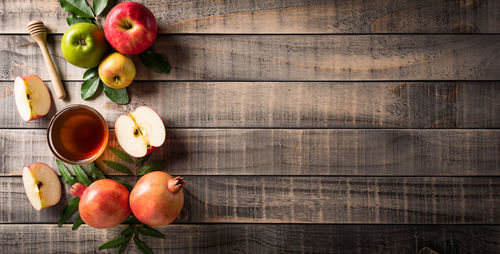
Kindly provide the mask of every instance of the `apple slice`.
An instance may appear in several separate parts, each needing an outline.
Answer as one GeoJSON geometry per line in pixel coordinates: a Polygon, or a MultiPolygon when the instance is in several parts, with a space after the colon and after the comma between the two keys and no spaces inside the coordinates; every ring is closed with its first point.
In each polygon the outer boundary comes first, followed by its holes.
{"type": "Polygon", "coordinates": [[[59,202],[61,195],[61,185],[58,177],[52,168],[43,163],[35,163],[34,165],[23,167],[22,177],[25,191],[30,202],[34,209],[39,210],[55,205],[59,202]]]}
{"type": "Polygon", "coordinates": [[[16,106],[21,117],[24,121],[28,121],[37,119],[42,117],[48,113],[50,109],[51,105],[51,97],[48,88],[40,78],[34,75],[24,76],[16,77],[14,85],[16,106]]]}
{"type": "Polygon", "coordinates": [[[165,143],[166,132],[164,124],[161,118],[155,110],[145,106],[140,106],[133,112],[125,115],[121,115],[115,122],[115,132],[118,142],[125,152],[134,157],[142,157],[153,151],[165,143]]]}

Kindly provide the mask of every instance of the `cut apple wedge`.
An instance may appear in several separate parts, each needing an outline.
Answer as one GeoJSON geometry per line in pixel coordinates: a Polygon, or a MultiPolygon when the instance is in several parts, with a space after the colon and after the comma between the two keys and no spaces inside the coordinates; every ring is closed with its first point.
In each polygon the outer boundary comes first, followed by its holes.
{"type": "Polygon", "coordinates": [[[153,151],[165,143],[166,132],[164,124],[161,118],[155,110],[145,106],[137,107],[134,112],[120,116],[115,122],[115,132],[118,142],[125,152],[134,157],[142,157],[153,151]]]}
{"type": "Polygon", "coordinates": [[[24,121],[28,121],[37,119],[42,117],[48,113],[50,109],[51,105],[51,97],[48,88],[40,78],[34,75],[30,75],[26,76],[16,77],[14,85],[16,106],[21,117],[24,121]]]}
{"type": "Polygon", "coordinates": [[[55,205],[59,202],[61,195],[61,185],[58,177],[52,168],[43,163],[37,163],[23,168],[22,177],[25,191],[30,202],[34,209],[39,210],[55,205]]]}

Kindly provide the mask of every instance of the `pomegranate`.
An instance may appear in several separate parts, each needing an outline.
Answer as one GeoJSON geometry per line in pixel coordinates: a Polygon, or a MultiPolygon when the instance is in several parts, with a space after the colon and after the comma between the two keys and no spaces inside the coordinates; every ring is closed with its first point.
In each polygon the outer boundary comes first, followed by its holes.
{"type": "Polygon", "coordinates": [[[166,225],[174,221],[179,214],[183,206],[184,200],[183,190],[182,189],[185,183],[181,177],[174,178],[170,175],[164,172],[158,171],[154,171],[143,176],[137,183],[131,192],[130,199],[130,208],[137,219],[143,223],[152,226],[161,226],[166,225]]]}
{"type": "Polygon", "coordinates": [[[79,212],[82,219],[88,225],[99,229],[112,227],[118,225],[130,215],[129,198],[129,191],[122,184],[110,179],[104,179],[93,182],[90,186],[87,187],[80,183],[74,184],[71,189],[71,194],[81,198],[79,205],[79,212]]]}

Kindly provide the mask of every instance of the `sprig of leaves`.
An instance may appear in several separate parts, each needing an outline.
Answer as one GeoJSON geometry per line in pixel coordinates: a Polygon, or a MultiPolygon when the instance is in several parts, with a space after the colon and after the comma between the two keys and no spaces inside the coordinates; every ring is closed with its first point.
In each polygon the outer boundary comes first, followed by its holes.
{"type": "Polygon", "coordinates": [[[56,159],[56,162],[60,173],[62,177],[64,182],[71,186],[75,184],[76,182],[76,181],[69,171],[67,167],[58,159],[56,159]]]}
{"type": "Polygon", "coordinates": [[[138,238],[138,235],[137,235],[133,238],[134,242],[140,251],[145,254],[154,254],[154,253],[150,247],[145,243],[138,238]]]}
{"type": "Polygon", "coordinates": [[[146,225],[142,225],[141,227],[140,225],[138,232],[143,235],[146,236],[158,238],[164,238],[165,236],[164,234],[157,230],[151,227],[146,225]]]}
{"type": "Polygon", "coordinates": [[[78,206],[80,199],[81,198],[75,197],[69,202],[68,203],[63,210],[63,212],[58,222],[58,227],[60,227],[70,218],[71,218],[74,213],[78,210],[78,206]]]}
{"type": "Polygon", "coordinates": [[[141,166],[150,158],[151,154],[151,153],[148,154],[140,158],[138,158],[136,162],[136,166],[141,166]]]}
{"type": "Polygon", "coordinates": [[[84,223],[81,217],[80,216],[79,212],[76,212],[75,218],[72,228],[72,230],[76,230],[77,229],[84,223]]]}
{"type": "Polygon", "coordinates": [[[103,14],[104,16],[104,12],[108,4],[108,0],[93,0],[93,8],[88,4],[86,0],[59,0],[62,9],[70,13],[70,15],[66,18],[68,25],[72,25],[78,23],[84,22],[91,23],[95,23],[97,16],[103,14]]]}
{"type": "Polygon", "coordinates": [[[160,169],[165,163],[165,161],[157,161],[143,167],[139,170],[137,174],[141,176],[156,170],[160,169]]]}
{"type": "Polygon", "coordinates": [[[112,161],[104,160],[102,161],[109,167],[113,169],[122,173],[128,174],[129,175],[133,175],[133,172],[126,166],[120,163],[112,161]]]}
{"type": "Polygon", "coordinates": [[[113,153],[122,160],[128,163],[134,163],[133,159],[126,153],[116,148],[111,147],[110,149],[112,152],[113,153]]]}
{"type": "Polygon", "coordinates": [[[72,165],[73,171],[74,171],[79,182],[88,187],[92,182],[89,178],[87,174],[83,168],[81,166],[77,165],[72,165]]]}
{"type": "Polygon", "coordinates": [[[92,178],[96,180],[105,179],[106,177],[102,171],[96,166],[94,162],[92,162],[88,165],[92,178]]]}
{"type": "Polygon", "coordinates": [[[98,69],[99,68],[95,67],[89,69],[85,71],[84,76],[83,74],[84,81],[81,86],[81,95],[82,99],[86,100],[94,96],[99,89],[101,86],[102,88],[102,83],[99,77],[98,73],[98,69]]]}
{"type": "Polygon", "coordinates": [[[148,254],[152,254],[153,252],[152,250],[146,243],[139,239],[139,235],[154,237],[164,239],[165,235],[157,230],[143,224],[133,224],[121,231],[119,237],[113,239],[108,241],[101,245],[98,249],[101,250],[113,248],[118,248],[116,252],[121,253],[127,247],[131,239],[133,238],[136,245],[139,250],[144,253],[148,254]]]}
{"type": "MultiPolygon", "coordinates": [[[[94,13],[92,9],[85,0],[60,0],[60,4],[63,10],[64,10],[71,13],[75,16],[81,18],[93,18],[95,17],[94,13]]],[[[107,0],[103,0],[106,1],[107,3],[107,0]]]]}
{"type": "MultiPolygon", "coordinates": [[[[156,170],[159,170],[165,163],[165,161],[159,161],[153,162],[147,165],[143,166],[149,158],[151,153],[143,157],[139,158],[135,161],[135,166],[140,168],[138,171],[136,167],[137,175],[141,176],[156,170]]],[[[124,173],[129,175],[133,175],[132,170],[127,166],[118,162],[103,160],[104,163],[111,168],[119,172],[124,173]]],[[[134,164],[134,160],[130,156],[124,152],[116,148],[110,148],[111,151],[119,158],[123,161],[130,164],[134,164]]]]}
{"type": "Polygon", "coordinates": [[[144,66],[154,71],[165,73],[167,74],[170,73],[171,67],[168,61],[169,60],[164,59],[163,56],[157,53],[151,48],[149,48],[140,54],[139,57],[144,66]]]}

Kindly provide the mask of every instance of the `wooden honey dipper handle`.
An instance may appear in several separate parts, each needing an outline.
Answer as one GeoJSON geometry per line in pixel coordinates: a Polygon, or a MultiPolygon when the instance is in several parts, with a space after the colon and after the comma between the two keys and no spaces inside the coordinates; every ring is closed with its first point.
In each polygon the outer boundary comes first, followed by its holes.
{"type": "Polygon", "coordinates": [[[48,71],[51,79],[51,83],[57,97],[62,99],[65,98],[66,94],[65,90],[58,74],[54,64],[50,55],[47,48],[46,43],[41,43],[37,41],[41,49],[43,57],[48,68],[48,71]]]}
{"type": "Polygon", "coordinates": [[[40,48],[48,70],[51,79],[51,83],[55,93],[57,97],[62,99],[65,98],[66,94],[65,90],[56,69],[51,57],[49,53],[47,48],[46,43],[47,30],[42,21],[37,20],[30,22],[27,26],[28,29],[32,38],[36,41],[40,48]]]}

